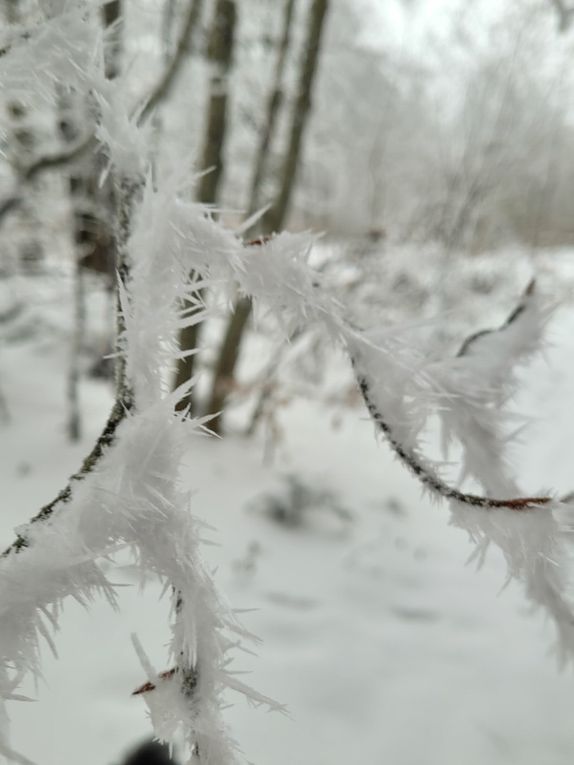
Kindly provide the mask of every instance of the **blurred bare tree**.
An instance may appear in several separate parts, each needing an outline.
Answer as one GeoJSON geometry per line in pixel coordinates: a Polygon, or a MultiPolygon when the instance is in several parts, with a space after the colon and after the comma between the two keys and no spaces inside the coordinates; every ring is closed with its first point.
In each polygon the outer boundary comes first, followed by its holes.
{"type": "MultiPolygon", "coordinates": [[[[198,201],[214,206],[218,199],[220,185],[224,175],[224,149],[228,124],[228,105],[230,72],[232,64],[236,21],[236,8],[234,0],[216,0],[208,46],[208,56],[211,66],[210,91],[200,167],[204,172],[200,180],[197,195],[198,201]]],[[[195,355],[189,354],[178,363],[175,386],[183,385],[193,378],[195,355]]],[[[192,324],[182,330],[180,336],[180,348],[185,351],[193,351],[199,344],[199,324],[192,324]]],[[[194,409],[193,393],[189,393],[178,402],[178,409],[194,409]]],[[[201,299],[200,291],[197,299],[201,299]]]]}
{"type": "MultiPolygon", "coordinates": [[[[329,0],[313,0],[309,13],[307,34],[299,77],[296,100],[293,109],[287,146],[285,151],[277,195],[256,229],[261,237],[282,230],[286,220],[293,193],[302,150],[305,129],[310,115],[312,103],[311,97],[319,60],[322,36],[329,6],[329,0]]],[[[210,414],[223,411],[226,397],[234,385],[235,371],[240,352],[242,340],[251,311],[251,301],[245,297],[239,300],[227,326],[217,359],[208,407],[210,414]]],[[[258,200],[271,139],[273,135],[283,86],[284,67],[289,45],[293,3],[286,2],[283,29],[267,113],[267,119],[255,164],[256,170],[252,189],[251,208],[256,207],[258,200]]],[[[215,432],[222,432],[222,416],[218,415],[210,425],[215,432]]]]}

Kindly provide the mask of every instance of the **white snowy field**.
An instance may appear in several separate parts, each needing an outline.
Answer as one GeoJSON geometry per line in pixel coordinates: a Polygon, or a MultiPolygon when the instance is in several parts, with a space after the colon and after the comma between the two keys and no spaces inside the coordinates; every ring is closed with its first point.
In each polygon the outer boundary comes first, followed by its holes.
{"type": "MultiPolygon", "coordinates": [[[[502,592],[506,566],[493,551],[480,571],[464,564],[473,549],[464,533],[448,526],[448,508],[421,499],[419,487],[375,437],[362,408],[337,408],[298,399],[277,413],[283,433],[270,464],[264,461],[264,439],[190,437],[188,460],[181,479],[195,491],[191,511],[215,528],[207,534],[217,545],[203,548],[221,588],[235,609],[256,609],[243,614],[244,624],[262,639],[254,657],[237,652],[236,670],[250,670],[249,683],[288,706],[289,717],[253,709],[235,697],[225,716],[248,760],[261,765],[345,765],[349,762],[400,765],[567,765],[574,759],[574,668],[559,670],[550,650],[553,628],[530,610],[520,587],[512,583],[502,592]],[[287,476],[295,476],[312,492],[329,492],[334,501],[310,503],[298,528],[276,522],[264,510],[263,494],[285,492],[287,476]],[[333,512],[334,503],[347,513],[333,512]]],[[[114,765],[126,749],[148,733],[144,702],[129,695],[145,679],[129,638],[135,631],[159,670],[166,668],[167,602],[154,582],[139,591],[129,567],[110,565],[110,580],[123,583],[120,614],[97,601],[87,610],[68,602],[56,642],[59,659],[44,648],[44,681],[23,691],[38,700],[10,705],[14,746],[41,765],[114,765]]],[[[5,337],[0,355],[0,385],[11,419],[0,426],[0,465],[3,502],[0,524],[2,546],[13,540],[13,530],[56,494],[92,443],[107,414],[112,394],[106,384],[84,380],[81,391],[85,430],[81,444],[70,445],[65,434],[67,334],[65,299],[47,312],[51,323],[43,327],[46,305],[30,306],[22,336],[5,337]]],[[[574,304],[569,304],[574,256],[564,253],[543,263],[545,289],[558,292],[565,301],[548,330],[552,342],[546,354],[523,371],[524,391],[517,406],[535,419],[513,456],[525,490],[549,487],[565,492],[574,489],[571,448],[574,432],[574,304]]],[[[484,297],[479,309],[480,328],[493,325],[484,297]]],[[[101,317],[101,304],[92,309],[101,317]]]]}

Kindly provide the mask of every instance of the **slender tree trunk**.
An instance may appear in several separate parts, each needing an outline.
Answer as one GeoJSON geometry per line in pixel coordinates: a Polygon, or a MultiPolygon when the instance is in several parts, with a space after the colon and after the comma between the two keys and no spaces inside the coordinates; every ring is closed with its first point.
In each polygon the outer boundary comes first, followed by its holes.
{"type": "MultiPolygon", "coordinates": [[[[102,189],[99,184],[102,157],[97,153],[69,176],[69,190],[72,207],[74,255],[74,326],[68,382],[69,419],[68,433],[71,440],[79,440],[81,436],[81,418],[79,389],[80,379],[80,357],[84,345],[86,317],[84,271],[86,267],[111,275],[115,267],[115,248],[114,237],[105,210],[112,212],[114,201],[110,183],[102,189]]],[[[62,89],[59,98],[60,109],[59,124],[60,136],[65,143],[72,144],[79,139],[78,120],[91,127],[95,120],[94,106],[75,94],[62,89]]],[[[102,7],[102,20],[107,32],[104,54],[106,77],[112,80],[120,73],[120,59],[122,47],[120,29],[122,6],[121,0],[113,0],[102,7]]]]}
{"type": "Polygon", "coordinates": [[[252,301],[248,298],[244,297],[239,299],[232,314],[229,319],[223,340],[219,350],[217,362],[214,373],[210,397],[207,412],[218,415],[210,423],[210,428],[219,435],[222,431],[222,412],[228,394],[232,392],[235,382],[235,370],[239,357],[242,338],[252,311],[252,301]]]}
{"type": "Polygon", "coordinates": [[[282,169],[280,190],[276,201],[263,218],[262,226],[265,233],[281,231],[290,208],[301,152],[305,129],[310,115],[312,90],[318,66],[321,41],[330,0],[313,0],[309,18],[308,34],[304,54],[304,59],[300,73],[297,100],[294,109],[288,146],[282,169]]]}
{"type": "Polygon", "coordinates": [[[122,16],[122,0],[111,0],[102,7],[102,21],[107,31],[106,36],[104,54],[105,76],[111,80],[116,78],[120,72],[120,65],[122,52],[123,48],[122,31],[120,27],[122,16]]]}
{"type": "Polygon", "coordinates": [[[290,45],[292,20],[295,6],[295,0],[285,0],[281,39],[274,73],[271,94],[267,105],[266,118],[257,153],[251,188],[248,210],[250,215],[254,213],[259,209],[263,182],[266,172],[270,150],[283,100],[283,84],[285,68],[290,45]]]}
{"type": "Polygon", "coordinates": [[[68,397],[69,409],[68,432],[70,440],[77,441],[81,439],[81,418],[79,388],[81,369],[81,355],[83,350],[85,334],[86,315],[84,281],[84,275],[80,259],[76,257],[74,265],[74,276],[73,287],[74,313],[73,334],[68,381],[68,397]]]}
{"type": "Polygon", "coordinates": [[[164,57],[164,64],[167,65],[169,61],[169,57],[172,51],[172,40],[175,17],[176,5],[176,0],[166,0],[162,17],[162,31],[161,35],[164,57]]]}
{"type": "MultiPolygon", "coordinates": [[[[71,441],[80,441],[82,428],[79,386],[80,386],[81,366],[80,359],[84,344],[85,328],[85,298],[83,273],[83,259],[86,254],[86,248],[90,218],[83,206],[85,202],[86,172],[79,170],[71,174],[68,180],[71,205],[73,252],[73,330],[69,361],[67,390],[68,398],[68,435],[71,441]]],[[[61,91],[59,95],[59,134],[65,144],[73,144],[78,140],[79,132],[76,127],[77,112],[80,105],[75,95],[61,91]]]]}
{"type": "MultiPolygon", "coordinates": [[[[259,228],[260,233],[267,234],[282,229],[288,213],[296,179],[305,129],[311,109],[312,88],[317,71],[322,34],[330,0],[314,0],[310,12],[307,38],[299,80],[297,100],[294,109],[288,145],[281,174],[281,183],[277,199],[268,212],[264,215],[259,228]]],[[[251,302],[249,298],[241,298],[229,321],[218,356],[208,411],[216,414],[223,410],[228,392],[234,387],[235,371],[239,357],[242,339],[251,313],[251,302]]],[[[269,104],[268,117],[274,126],[281,97],[276,97],[275,92],[281,93],[281,83],[276,82],[269,104]]],[[[289,29],[285,29],[276,72],[282,77],[285,58],[289,41],[289,29]]],[[[213,431],[220,433],[222,429],[222,416],[220,415],[210,423],[213,431]]],[[[285,14],[285,23],[290,25],[293,5],[288,1],[285,14]]],[[[259,150],[266,152],[260,165],[265,168],[269,146],[264,146],[265,135],[259,150]]],[[[252,200],[257,203],[262,176],[252,200]]]]}
{"type": "Polygon", "coordinates": [[[236,11],[235,0],[217,0],[214,18],[208,46],[208,55],[213,67],[212,71],[207,121],[201,164],[203,170],[208,170],[201,179],[198,191],[198,200],[205,204],[213,204],[217,201],[220,184],[223,177],[224,167],[223,154],[227,124],[228,82],[231,68],[236,19],[236,11]]]}
{"type": "Polygon", "coordinates": [[[558,26],[558,30],[560,34],[567,32],[571,25],[574,14],[574,7],[568,7],[565,2],[565,0],[550,0],[551,4],[552,4],[557,15],[558,26]]]}
{"type": "MultiPolygon", "coordinates": [[[[101,187],[100,178],[105,159],[97,152],[70,177],[69,185],[74,211],[74,240],[84,267],[113,276],[116,266],[113,233],[108,222],[115,205],[111,182],[101,187]]],[[[105,73],[108,79],[115,79],[120,73],[122,47],[121,26],[122,0],[112,0],[101,7],[101,19],[106,31],[104,54],[105,73]]],[[[61,90],[59,132],[65,142],[71,143],[79,138],[78,122],[83,122],[90,131],[95,123],[97,109],[93,104],[78,98],[76,94],[61,90]]]]}
{"type": "MultiPolygon", "coordinates": [[[[38,136],[30,117],[28,106],[18,98],[10,99],[6,105],[9,121],[8,139],[9,157],[18,166],[24,166],[32,161],[37,150],[38,136]]],[[[21,266],[27,270],[35,271],[43,257],[43,248],[36,234],[37,228],[37,220],[33,204],[24,204],[21,209],[22,229],[26,231],[26,236],[18,243],[18,256],[21,266]]],[[[22,14],[21,0],[5,0],[3,10],[6,23],[12,25],[20,23],[22,14]]],[[[30,194],[34,196],[33,186],[30,194]]]]}
{"type": "Polygon", "coordinates": [[[5,0],[4,6],[5,10],[4,13],[7,24],[14,24],[18,23],[19,19],[19,0],[5,0]]]}
{"type": "MultiPolygon", "coordinates": [[[[216,204],[224,171],[224,162],[223,155],[227,125],[228,83],[232,60],[236,21],[236,11],[235,0],[216,0],[215,11],[211,29],[208,47],[208,54],[212,67],[209,102],[201,165],[203,170],[208,170],[201,179],[197,194],[198,200],[205,204],[216,204]]],[[[179,360],[176,374],[175,387],[183,386],[193,378],[195,355],[189,355],[179,360]]],[[[198,346],[199,324],[182,329],[179,340],[181,351],[190,351],[198,346]]],[[[191,392],[180,399],[177,406],[178,410],[193,409],[193,398],[191,392]]]]}

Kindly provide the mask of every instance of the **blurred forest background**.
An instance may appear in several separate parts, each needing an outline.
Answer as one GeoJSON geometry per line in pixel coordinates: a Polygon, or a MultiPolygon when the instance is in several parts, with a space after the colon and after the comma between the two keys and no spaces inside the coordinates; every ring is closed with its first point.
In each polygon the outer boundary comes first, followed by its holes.
{"type": "MultiPolygon", "coordinates": [[[[323,233],[321,268],[334,273],[345,295],[381,278],[381,268],[393,271],[391,290],[418,308],[430,300],[434,308],[449,308],[438,292],[454,261],[518,247],[527,253],[573,246],[572,12],[560,0],[481,1],[471,4],[451,0],[116,0],[102,5],[102,24],[108,28],[106,67],[110,78],[122,78],[125,92],[133,96],[133,118],[148,122],[153,132],[157,166],[189,167],[190,194],[213,207],[231,226],[243,225],[247,241],[287,228],[323,233]],[[422,247],[427,253],[420,267],[437,271],[433,281],[423,283],[400,267],[406,251],[422,247]],[[194,170],[204,173],[191,188],[194,170]]],[[[31,102],[23,92],[3,92],[0,183],[8,203],[2,213],[2,273],[30,272],[77,262],[74,343],[80,355],[85,348],[85,289],[93,288],[93,273],[112,283],[115,273],[110,223],[113,202],[104,173],[106,159],[85,151],[62,171],[41,159],[88,139],[93,128],[94,106],[86,98],[54,82],[54,91],[31,102]],[[16,205],[10,203],[14,179],[26,182],[26,192],[16,205]],[[80,283],[90,269],[91,288],[80,283]]],[[[238,393],[237,364],[250,320],[251,304],[239,299],[225,323],[201,341],[196,326],[181,337],[183,347],[210,346],[207,355],[181,363],[174,384],[186,382],[200,367],[212,371],[201,410],[221,411],[230,393],[238,393]]],[[[43,21],[63,5],[57,1],[39,3],[33,0],[5,0],[4,31],[43,21]]],[[[111,348],[114,320],[96,352],[111,348]]],[[[106,363],[93,359],[95,374],[106,373],[106,363]]],[[[76,383],[82,369],[71,372],[76,383]]],[[[73,437],[80,424],[69,425],[73,437]]]]}

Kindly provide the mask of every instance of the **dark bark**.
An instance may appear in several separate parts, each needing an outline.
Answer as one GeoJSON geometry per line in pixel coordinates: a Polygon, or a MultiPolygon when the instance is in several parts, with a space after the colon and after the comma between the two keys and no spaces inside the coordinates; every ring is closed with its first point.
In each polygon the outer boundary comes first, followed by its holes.
{"type": "MultiPolygon", "coordinates": [[[[51,518],[53,514],[72,499],[74,488],[78,481],[84,480],[94,469],[107,450],[115,441],[117,429],[128,413],[132,406],[131,400],[124,402],[117,400],[102,431],[92,450],[85,459],[80,469],[70,477],[68,484],[51,502],[46,505],[34,516],[30,519],[29,524],[41,523],[51,518]]],[[[7,548],[3,552],[0,557],[6,557],[14,553],[18,553],[30,545],[25,531],[19,531],[15,541],[7,548]]]]}
{"type": "Polygon", "coordinates": [[[290,206],[294,189],[304,135],[311,109],[312,90],[318,66],[322,35],[329,6],[329,0],[313,0],[309,18],[308,34],[305,47],[303,64],[300,73],[297,99],[294,109],[288,146],[281,173],[281,182],[278,198],[264,217],[262,226],[264,233],[280,231],[284,225],[290,206]]]}
{"type": "MultiPolygon", "coordinates": [[[[117,298],[117,329],[116,350],[118,354],[116,365],[116,398],[107,421],[93,448],[85,458],[79,470],[72,475],[67,484],[52,501],[42,507],[38,513],[30,519],[29,524],[41,523],[51,519],[54,514],[62,510],[72,499],[75,487],[93,471],[109,449],[115,443],[118,428],[126,417],[134,408],[134,395],[127,373],[125,358],[122,352],[121,342],[124,325],[117,298]]],[[[119,276],[125,284],[129,278],[129,264],[127,259],[126,244],[130,235],[132,214],[135,201],[140,194],[144,182],[138,178],[134,180],[120,179],[117,186],[115,220],[118,266],[119,276]]],[[[30,545],[26,530],[19,532],[15,540],[0,556],[4,557],[21,552],[30,545]]]]}
{"type": "MultiPolygon", "coordinates": [[[[223,154],[227,124],[227,114],[228,92],[227,83],[232,63],[233,49],[236,21],[236,8],[234,0],[217,0],[208,46],[208,54],[213,70],[211,81],[209,103],[201,165],[203,170],[210,170],[201,179],[197,193],[198,201],[212,206],[217,200],[224,170],[223,154]]],[[[175,384],[176,388],[192,380],[195,368],[195,355],[189,355],[179,360],[176,375],[175,384]]],[[[199,336],[199,324],[181,330],[179,341],[181,352],[197,348],[199,336]]],[[[193,411],[193,397],[191,392],[181,398],[176,407],[181,411],[187,409],[193,411]]]]}
{"type": "MultiPolygon", "coordinates": [[[[38,137],[33,125],[33,117],[30,113],[29,106],[19,99],[10,97],[6,105],[9,121],[8,136],[9,160],[16,169],[33,164],[37,151],[38,137]]],[[[34,271],[43,258],[44,251],[36,232],[38,223],[34,208],[33,193],[32,202],[29,206],[26,199],[22,197],[14,204],[9,201],[7,209],[4,203],[0,208],[0,214],[13,210],[18,210],[22,216],[22,227],[28,231],[25,240],[20,243],[18,255],[22,267],[34,271]]],[[[3,10],[7,25],[18,25],[22,20],[22,10],[20,0],[5,0],[3,10]]],[[[28,185],[28,192],[32,191],[34,186],[28,185]]]]}
{"type": "Polygon", "coordinates": [[[241,340],[250,317],[252,308],[251,298],[241,298],[237,303],[234,311],[229,320],[217,360],[208,408],[208,412],[219,415],[210,422],[210,427],[214,432],[221,433],[222,419],[221,413],[228,395],[232,390],[234,385],[234,374],[238,359],[241,345],[241,340]]]}
{"type": "Polygon", "coordinates": [[[292,21],[295,5],[295,0],[286,0],[285,4],[280,44],[274,73],[271,94],[267,105],[266,118],[258,148],[251,188],[249,205],[248,210],[250,215],[256,212],[260,206],[261,187],[265,176],[271,144],[274,136],[278,118],[283,100],[283,84],[285,68],[290,45],[292,21]]]}
{"type": "Polygon", "coordinates": [[[211,80],[206,132],[205,132],[201,163],[203,170],[211,170],[202,177],[198,191],[198,200],[205,204],[213,204],[217,201],[220,185],[224,171],[223,153],[227,123],[228,80],[232,62],[233,48],[236,20],[235,0],[217,0],[214,19],[208,46],[208,56],[214,69],[211,80]]]}
{"type": "Polygon", "coordinates": [[[122,14],[122,0],[111,0],[102,7],[102,18],[104,26],[107,29],[104,52],[104,56],[105,74],[108,79],[114,79],[119,75],[120,71],[121,58],[123,47],[121,24],[122,14]]]}
{"type": "MultiPolygon", "coordinates": [[[[70,365],[68,373],[68,398],[69,406],[68,433],[71,440],[76,441],[81,438],[80,383],[80,358],[84,344],[85,324],[85,301],[83,269],[88,268],[110,276],[110,288],[116,265],[114,234],[108,221],[113,203],[111,186],[100,187],[99,178],[104,159],[99,151],[95,151],[70,176],[68,180],[73,219],[74,265],[74,323],[70,365]]],[[[95,123],[97,118],[94,106],[85,97],[61,88],[59,100],[60,104],[59,133],[65,144],[73,144],[78,142],[77,111],[84,111],[88,123],[95,123]]],[[[120,0],[114,0],[102,6],[102,20],[106,28],[104,56],[106,78],[112,79],[118,76],[120,68],[121,40],[120,29],[122,5],[120,0]]]]}
{"type": "Polygon", "coordinates": [[[571,25],[574,14],[574,7],[568,7],[563,0],[550,0],[557,14],[558,26],[558,30],[560,33],[564,33],[568,31],[571,25]]]}
{"type": "MultiPolygon", "coordinates": [[[[108,221],[112,203],[109,185],[101,188],[98,181],[104,160],[98,151],[94,151],[75,167],[68,179],[68,186],[72,209],[73,225],[73,239],[76,259],[80,262],[82,267],[105,274],[109,277],[111,283],[115,270],[113,237],[108,221]]],[[[59,109],[58,130],[64,144],[80,145],[80,134],[78,128],[78,113],[83,111],[86,118],[81,120],[90,124],[95,122],[94,109],[76,94],[61,89],[59,95],[59,109]]],[[[93,140],[89,145],[96,146],[93,140]]]]}
{"type": "Polygon", "coordinates": [[[19,0],[5,0],[4,6],[5,8],[5,18],[8,24],[14,24],[18,23],[19,19],[19,0]]]}
{"type": "MultiPolygon", "coordinates": [[[[108,221],[112,217],[114,204],[112,185],[110,181],[102,187],[100,183],[101,172],[106,159],[96,150],[83,165],[69,177],[69,189],[72,202],[74,225],[73,235],[77,256],[83,267],[108,275],[111,284],[116,270],[114,236],[108,221]]],[[[120,74],[122,45],[121,29],[122,0],[112,0],[101,7],[101,19],[106,31],[104,54],[105,73],[108,79],[115,79],[120,74]]],[[[97,119],[97,107],[84,97],[61,88],[59,99],[60,103],[59,132],[64,142],[68,144],[78,141],[77,113],[83,112],[84,121],[93,126],[97,119]]]]}
{"type": "MultiPolygon", "coordinates": [[[[330,0],[314,0],[311,8],[303,61],[299,77],[298,94],[294,109],[288,145],[281,173],[280,189],[276,201],[262,219],[258,230],[265,235],[282,229],[288,214],[300,159],[305,129],[311,109],[312,90],[318,66],[321,40],[330,0]]],[[[218,357],[208,410],[213,413],[222,412],[227,394],[234,386],[235,370],[239,357],[242,340],[251,312],[251,300],[247,297],[239,299],[235,310],[229,320],[218,357]]],[[[268,116],[273,122],[271,126],[273,131],[281,98],[282,84],[276,81],[269,104],[268,116]]],[[[284,60],[289,42],[289,28],[284,30],[276,71],[282,79],[284,60]]],[[[212,429],[219,434],[222,429],[222,416],[218,415],[211,423],[212,429]]],[[[260,149],[264,153],[261,165],[265,167],[269,147],[264,145],[265,134],[260,149]]],[[[257,201],[262,178],[258,178],[258,185],[252,198],[253,205],[257,210],[257,201]]],[[[292,9],[289,1],[286,6],[285,23],[290,25],[292,9]]]]}
{"type": "Polygon", "coordinates": [[[81,356],[84,348],[85,338],[86,316],[84,275],[81,262],[77,257],[74,266],[74,282],[73,286],[74,292],[74,318],[70,365],[68,375],[68,400],[69,406],[68,433],[70,440],[75,441],[81,440],[82,424],[79,389],[81,370],[81,356]]]}

